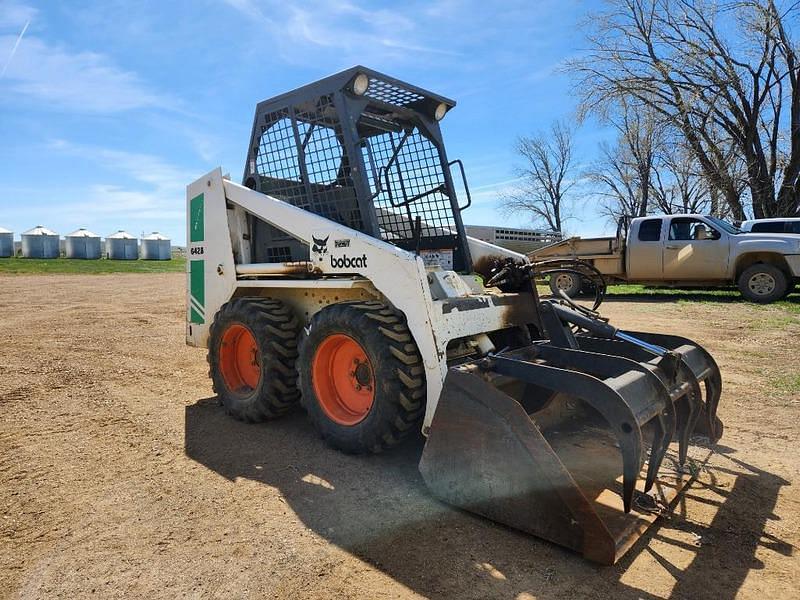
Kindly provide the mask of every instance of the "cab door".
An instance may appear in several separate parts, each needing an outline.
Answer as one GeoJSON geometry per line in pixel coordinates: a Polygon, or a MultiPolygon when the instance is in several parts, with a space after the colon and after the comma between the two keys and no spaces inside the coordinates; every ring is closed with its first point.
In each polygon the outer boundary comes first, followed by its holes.
{"type": "Polygon", "coordinates": [[[675,217],[670,219],[663,251],[663,271],[665,280],[718,280],[726,278],[729,258],[729,236],[702,219],[694,217],[675,217]]]}
{"type": "Polygon", "coordinates": [[[659,280],[663,278],[662,256],[663,250],[663,218],[659,217],[636,221],[628,236],[626,253],[627,257],[627,275],[630,280],[659,280]]]}

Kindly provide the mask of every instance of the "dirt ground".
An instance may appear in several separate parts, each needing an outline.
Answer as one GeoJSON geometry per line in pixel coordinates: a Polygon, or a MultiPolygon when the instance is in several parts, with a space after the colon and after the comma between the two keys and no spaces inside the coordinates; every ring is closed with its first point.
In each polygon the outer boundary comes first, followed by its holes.
{"type": "Polygon", "coordinates": [[[700,340],[719,361],[725,386],[720,409],[726,432],[716,454],[670,519],[660,520],[615,567],[598,567],[559,547],[443,505],[428,495],[416,467],[423,443],[420,437],[383,456],[347,457],[325,447],[300,412],[269,424],[247,425],[228,419],[211,396],[204,351],[184,346],[184,278],[179,274],[148,275],[0,277],[0,598],[132,597],[169,598],[306,597],[315,598],[667,598],[800,598],[800,512],[798,438],[800,431],[800,313],[730,301],[648,301],[639,297],[608,301],[604,311],[623,327],[681,334],[700,340]]]}

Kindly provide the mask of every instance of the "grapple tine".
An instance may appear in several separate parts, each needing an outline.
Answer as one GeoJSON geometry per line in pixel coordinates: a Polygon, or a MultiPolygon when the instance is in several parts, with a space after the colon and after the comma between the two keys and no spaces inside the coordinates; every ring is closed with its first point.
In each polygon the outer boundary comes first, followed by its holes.
{"type": "Polygon", "coordinates": [[[666,419],[660,414],[655,422],[654,432],[644,489],[645,493],[649,492],[652,488],[658,475],[658,471],[665,455],[670,442],[670,437],[667,432],[666,419]]]}
{"type": "Polygon", "coordinates": [[[679,464],[684,466],[688,451],[689,441],[700,412],[699,400],[700,394],[699,384],[693,372],[684,362],[679,354],[671,351],[671,355],[652,360],[656,373],[671,391],[672,401],[677,405],[676,412],[677,419],[676,428],[676,435],[679,446],[679,464]]]}
{"type": "MultiPolygon", "coordinates": [[[[666,410],[668,396],[658,380],[647,370],[627,359],[537,344],[521,351],[492,357],[489,367],[495,372],[580,399],[599,412],[609,424],[618,442],[623,462],[623,501],[625,512],[630,512],[637,478],[642,465],[643,440],[641,426],[666,410]],[[534,357],[547,361],[546,365],[524,360],[527,352],[530,359],[534,357]],[[612,382],[600,380],[596,375],[619,380],[612,382]],[[634,379],[624,377],[633,371],[640,377],[634,379]]],[[[664,454],[657,451],[650,459],[656,461],[656,471],[664,454]]]]}
{"type": "Polygon", "coordinates": [[[716,416],[722,389],[721,373],[713,357],[702,347],[685,340],[685,346],[691,347],[691,355],[683,359],[695,373],[704,372],[705,376],[702,381],[706,389],[705,400],[703,411],[705,415],[705,432],[714,444],[721,436],[720,423],[716,416]],[[702,366],[691,364],[696,361],[698,354],[701,358],[702,366]]]}
{"type": "Polygon", "coordinates": [[[717,420],[716,415],[721,394],[722,384],[720,371],[716,367],[709,378],[705,380],[706,390],[706,424],[710,441],[714,443],[719,440],[722,435],[721,427],[721,423],[717,420]]]}
{"type": "Polygon", "coordinates": [[[697,415],[693,415],[693,421],[690,432],[694,430],[701,412],[705,413],[704,429],[713,444],[721,437],[720,423],[716,417],[718,406],[722,391],[722,385],[720,369],[714,359],[702,346],[691,340],[680,336],[639,332],[632,332],[632,334],[648,342],[661,345],[680,355],[683,363],[694,375],[698,385],[694,389],[696,401],[697,415]],[[706,386],[705,402],[699,386],[700,382],[706,386]]]}
{"type": "Polygon", "coordinates": [[[648,492],[652,489],[658,474],[659,470],[671,441],[675,434],[677,425],[677,416],[675,407],[671,399],[666,402],[665,411],[659,415],[656,421],[650,458],[648,462],[648,471],[644,491],[648,492]]]}
{"type": "Polygon", "coordinates": [[[702,395],[698,381],[691,369],[682,360],[679,370],[680,376],[686,380],[690,388],[684,397],[686,401],[688,412],[685,418],[685,422],[681,428],[679,436],[679,463],[682,467],[685,464],[688,452],[689,440],[690,436],[693,431],[700,413],[700,404],[702,395]]]}
{"type": "MultiPolygon", "coordinates": [[[[653,444],[651,448],[651,456],[648,468],[652,468],[655,462],[653,458],[653,453],[659,452],[658,462],[659,467],[662,462],[671,441],[675,435],[677,427],[677,412],[673,401],[669,393],[669,387],[665,386],[670,400],[666,404],[666,411],[659,419],[661,434],[660,438],[658,430],[654,434],[653,444]]],[[[648,470],[645,492],[649,492],[654,484],[658,474],[658,467],[652,471],[648,470]]]]}
{"type": "MultiPolygon", "coordinates": [[[[643,375],[647,386],[632,391],[641,395],[635,400],[642,404],[652,403],[651,415],[655,415],[654,422],[654,436],[651,448],[645,487],[645,492],[651,490],[670,442],[675,433],[677,420],[676,411],[667,388],[655,372],[655,366],[648,364],[642,364],[628,358],[601,353],[582,350],[554,349],[546,345],[536,345],[536,352],[551,365],[586,371],[598,377],[608,377],[614,373],[627,372],[637,372],[643,375]]],[[[611,345],[612,349],[622,344],[605,340],[597,340],[604,345],[611,345]]],[[[614,386],[620,383],[612,378],[606,380],[606,384],[614,386]]]]}
{"type": "Polygon", "coordinates": [[[643,350],[625,342],[582,336],[576,338],[581,348],[588,350],[623,356],[649,366],[667,388],[676,407],[676,428],[670,436],[675,435],[679,446],[679,461],[681,465],[685,464],[690,438],[696,427],[699,416],[705,411],[706,415],[705,427],[712,441],[718,440],[716,412],[719,400],[721,387],[721,378],[716,364],[707,352],[687,339],[673,336],[632,332],[631,335],[653,344],[665,347],[677,360],[673,361],[672,356],[654,358],[643,350]],[[706,384],[706,402],[702,401],[701,381],[706,384]]]}

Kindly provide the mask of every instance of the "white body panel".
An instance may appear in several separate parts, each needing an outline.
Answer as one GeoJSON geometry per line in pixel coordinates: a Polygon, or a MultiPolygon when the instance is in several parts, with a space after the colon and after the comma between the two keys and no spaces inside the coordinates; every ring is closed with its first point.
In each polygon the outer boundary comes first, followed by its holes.
{"type": "MultiPolygon", "coordinates": [[[[532,296],[471,293],[475,282],[454,281],[461,275],[441,270],[430,280],[422,257],[279,200],[223,179],[221,170],[217,169],[188,186],[187,198],[189,217],[187,225],[189,285],[187,291],[187,344],[202,347],[207,345],[210,325],[218,309],[234,295],[256,295],[264,291],[287,302],[307,323],[314,312],[332,302],[366,297],[377,298],[387,302],[403,313],[423,360],[427,385],[427,406],[423,426],[424,433],[433,417],[447,370],[447,346],[450,341],[532,322],[535,315],[532,296]],[[250,251],[243,233],[246,229],[243,216],[246,211],[309,245],[312,269],[320,279],[291,279],[276,273],[276,265],[269,266],[273,279],[255,279],[258,265],[248,265],[250,251]],[[433,282],[437,290],[451,290],[451,297],[434,300],[431,290],[433,282]],[[309,302],[307,290],[316,290],[316,301],[309,302]]],[[[469,239],[470,249],[475,257],[508,256],[524,260],[523,256],[478,240],[469,239]]]]}

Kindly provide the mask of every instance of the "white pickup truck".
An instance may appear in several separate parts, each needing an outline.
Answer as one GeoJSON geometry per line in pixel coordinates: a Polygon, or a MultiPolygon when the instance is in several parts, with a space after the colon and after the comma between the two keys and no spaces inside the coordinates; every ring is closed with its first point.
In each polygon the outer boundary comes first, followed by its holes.
{"type": "MultiPolygon", "coordinates": [[[[574,237],[536,250],[528,255],[531,260],[552,260],[565,259],[578,258],[594,265],[610,283],[628,282],[671,287],[704,287],[737,285],[742,295],[749,300],[761,303],[773,302],[788,295],[800,280],[800,239],[797,235],[770,233],[745,233],[723,220],[705,215],[685,214],[642,217],[622,222],[615,237],[585,239],[574,237]]],[[[569,295],[577,295],[585,285],[578,274],[564,271],[552,273],[549,283],[555,294],[562,289],[569,295]]]]}

